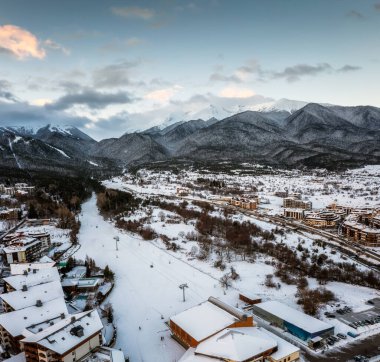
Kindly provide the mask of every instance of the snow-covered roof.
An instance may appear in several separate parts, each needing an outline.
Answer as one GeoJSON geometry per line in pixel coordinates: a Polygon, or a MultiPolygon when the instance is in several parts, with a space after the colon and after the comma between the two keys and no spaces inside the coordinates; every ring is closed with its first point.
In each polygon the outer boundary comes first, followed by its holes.
{"type": "Polygon", "coordinates": [[[208,301],[206,301],[196,306],[186,310],[170,318],[173,322],[196,340],[200,341],[216,333],[238,321],[236,317],[208,301]]]}
{"type": "Polygon", "coordinates": [[[249,327],[245,328],[228,328],[222,331],[199,344],[194,353],[205,355],[211,357],[218,358],[222,360],[232,360],[237,362],[249,360],[255,357],[258,357],[271,350],[277,347],[277,342],[257,328],[253,327],[249,327]]]}
{"type": "Polygon", "coordinates": [[[195,348],[189,348],[185,353],[179,360],[178,362],[215,362],[218,361],[214,358],[211,358],[206,356],[198,355],[195,354],[195,348]]]}
{"type": "Polygon", "coordinates": [[[62,286],[65,287],[71,287],[76,286],[79,288],[83,288],[94,287],[100,284],[101,278],[66,278],[62,280],[62,286]]]}
{"type": "Polygon", "coordinates": [[[266,329],[258,328],[263,333],[267,335],[271,338],[277,342],[277,350],[273,353],[271,355],[274,359],[279,360],[280,360],[292,354],[300,351],[299,348],[267,330],[266,329]]]}
{"type": "Polygon", "coordinates": [[[81,278],[85,276],[86,274],[86,270],[87,270],[86,266],[75,266],[72,270],[67,273],[66,272],[66,277],[69,278],[81,278]]]}
{"type": "Polygon", "coordinates": [[[59,281],[54,281],[48,283],[40,284],[29,288],[25,291],[19,290],[12,292],[1,294],[0,298],[13,308],[15,310],[23,309],[36,304],[37,300],[39,300],[43,303],[64,296],[63,290],[61,285],[59,281]]]}
{"type": "Polygon", "coordinates": [[[29,287],[44,283],[55,281],[60,281],[60,277],[57,269],[58,268],[54,267],[52,268],[38,269],[34,271],[30,272],[26,275],[22,274],[23,275],[16,275],[4,278],[5,282],[15,289],[18,290],[22,289],[23,285],[25,285],[29,287]]]}
{"type": "Polygon", "coordinates": [[[36,334],[31,333],[21,341],[25,343],[36,343],[61,355],[62,355],[82,342],[93,335],[99,332],[103,327],[101,320],[97,311],[96,310],[92,310],[73,315],[61,320],[55,324],[36,334]],[[77,334],[73,331],[78,328],[83,331],[83,333],[77,334]]]}
{"type": "Polygon", "coordinates": [[[24,238],[19,238],[13,243],[12,244],[5,247],[3,249],[5,253],[11,253],[19,251],[25,251],[35,245],[42,242],[38,239],[37,239],[29,237],[22,237],[24,238]]]}
{"type": "Polygon", "coordinates": [[[28,327],[42,322],[48,320],[55,318],[63,313],[66,314],[68,313],[67,308],[65,302],[63,298],[58,298],[53,300],[43,303],[41,307],[32,306],[12,312],[6,313],[0,315],[0,325],[4,327],[11,335],[15,337],[21,335],[24,330],[28,327]]]}
{"type": "Polygon", "coordinates": [[[3,360],[3,362],[26,362],[25,352],[22,352],[18,354],[11,357],[7,359],[3,360]]]}
{"type": "Polygon", "coordinates": [[[332,328],[334,327],[327,323],[306,314],[297,310],[277,301],[266,301],[268,302],[259,303],[254,306],[254,308],[259,308],[271,314],[276,316],[281,319],[298,327],[309,333],[314,333],[332,328]]]}
{"type": "Polygon", "coordinates": [[[55,263],[54,261],[45,262],[41,262],[41,259],[40,262],[32,263],[24,263],[10,264],[10,269],[11,275],[19,275],[24,274],[24,271],[31,272],[35,269],[37,270],[42,269],[50,268],[54,267],[55,263]]]}
{"type": "Polygon", "coordinates": [[[102,346],[94,351],[90,354],[84,357],[81,361],[84,362],[125,362],[125,358],[124,354],[121,350],[102,346]]]}

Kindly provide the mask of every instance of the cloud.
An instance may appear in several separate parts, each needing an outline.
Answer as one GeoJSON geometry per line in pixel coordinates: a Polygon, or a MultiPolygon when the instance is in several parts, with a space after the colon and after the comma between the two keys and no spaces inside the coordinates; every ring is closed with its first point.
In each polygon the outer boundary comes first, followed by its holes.
{"type": "Polygon", "coordinates": [[[279,79],[283,78],[290,82],[294,82],[300,80],[301,77],[306,76],[314,76],[323,73],[331,72],[333,69],[330,64],[326,63],[321,63],[316,65],[300,64],[288,67],[286,67],[283,71],[277,72],[271,72],[271,79],[279,79]]]}
{"type": "Polygon", "coordinates": [[[377,11],[380,11],[380,3],[375,3],[374,5],[374,9],[377,11]]]}
{"type": "Polygon", "coordinates": [[[77,105],[81,105],[86,106],[91,109],[101,109],[105,108],[110,105],[117,104],[122,104],[131,103],[133,100],[126,92],[108,93],[99,92],[89,88],[83,88],[80,92],[70,93],[63,96],[59,98],[50,104],[46,105],[46,108],[54,110],[65,110],[77,105]]]}
{"type": "Polygon", "coordinates": [[[11,85],[7,80],[0,80],[0,98],[2,98],[4,100],[12,102],[19,102],[18,98],[10,91],[11,85]]]}
{"type": "Polygon", "coordinates": [[[246,98],[253,97],[256,93],[250,89],[246,88],[231,87],[227,87],[223,89],[222,89],[219,94],[220,97],[229,98],[246,98]]]}
{"type": "Polygon", "coordinates": [[[53,100],[48,98],[37,98],[39,99],[35,99],[29,102],[30,105],[39,106],[44,106],[53,103],[53,100]]]}
{"type": "MultiPolygon", "coordinates": [[[[130,78],[130,69],[136,67],[140,62],[131,62],[126,61],[116,64],[112,64],[98,69],[93,72],[93,82],[95,87],[102,88],[111,88],[124,86],[129,85],[136,85],[130,78]]],[[[142,85],[144,83],[140,82],[138,84],[142,85]]]]}
{"type": "Polygon", "coordinates": [[[54,41],[50,39],[48,39],[44,41],[45,48],[46,47],[53,50],[57,51],[61,51],[63,54],[68,55],[70,54],[70,50],[66,48],[62,45],[57,43],[54,41]]]}
{"type": "Polygon", "coordinates": [[[135,46],[139,45],[143,43],[143,40],[139,38],[135,37],[131,37],[127,39],[125,43],[126,43],[127,46],[135,46]]]}
{"type": "Polygon", "coordinates": [[[30,57],[39,59],[43,59],[46,55],[45,51],[42,47],[35,35],[24,29],[13,25],[4,25],[0,27],[0,49],[13,55],[18,59],[24,59],[30,57]]]}
{"type": "Polygon", "coordinates": [[[358,11],[354,10],[352,10],[347,13],[346,12],[346,17],[353,18],[353,19],[362,20],[366,18],[363,14],[358,11]]]}
{"type": "Polygon", "coordinates": [[[153,9],[137,7],[112,7],[111,10],[113,14],[126,18],[134,18],[144,20],[149,20],[155,17],[155,12],[153,9]]]}
{"type": "Polygon", "coordinates": [[[356,71],[362,69],[362,68],[358,66],[350,65],[347,64],[342,67],[338,69],[337,68],[337,72],[341,72],[345,73],[347,72],[356,71]]]}
{"type": "Polygon", "coordinates": [[[320,63],[315,65],[309,64],[298,64],[284,68],[283,70],[277,70],[265,69],[255,60],[251,60],[246,64],[235,69],[232,75],[226,75],[221,72],[223,67],[222,66],[220,71],[212,73],[209,79],[211,81],[218,81],[238,84],[257,81],[264,82],[279,79],[284,79],[288,82],[295,82],[306,76],[316,76],[320,74],[337,73],[344,73],[361,69],[361,67],[354,65],[346,65],[340,68],[335,68],[328,63],[320,63]]]}
{"type": "Polygon", "coordinates": [[[234,74],[232,75],[224,75],[220,73],[216,72],[214,73],[212,73],[209,79],[213,82],[226,82],[241,83],[242,81],[242,79],[238,76],[234,74]]]}
{"type": "Polygon", "coordinates": [[[26,103],[0,103],[0,125],[5,126],[17,126],[21,125],[26,126],[32,126],[34,125],[41,126],[49,124],[53,121],[56,124],[72,125],[78,127],[83,127],[88,123],[92,121],[85,117],[79,117],[67,114],[67,113],[48,109],[44,107],[30,105],[26,103]]]}
{"type": "Polygon", "coordinates": [[[161,103],[165,103],[169,101],[176,93],[182,89],[182,87],[178,85],[174,85],[173,87],[161,89],[150,92],[144,96],[145,99],[157,101],[161,103]]]}

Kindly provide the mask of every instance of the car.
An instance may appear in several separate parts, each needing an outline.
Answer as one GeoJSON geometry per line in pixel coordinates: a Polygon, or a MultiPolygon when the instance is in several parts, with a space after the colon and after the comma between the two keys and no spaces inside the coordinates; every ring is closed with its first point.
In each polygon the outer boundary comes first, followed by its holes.
{"type": "Polygon", "coordinates": [[[347,336],[341,333],[338,333],[337,336],[338,337],[341,339],[346,339],[347,337],[347,336]]]}
{"type": "Polygon", "coordinates": [[[350,331],[346,333],[348,334],[347,335],[353,338],[355,338],[359,335],[355,333],[350,331]]]}

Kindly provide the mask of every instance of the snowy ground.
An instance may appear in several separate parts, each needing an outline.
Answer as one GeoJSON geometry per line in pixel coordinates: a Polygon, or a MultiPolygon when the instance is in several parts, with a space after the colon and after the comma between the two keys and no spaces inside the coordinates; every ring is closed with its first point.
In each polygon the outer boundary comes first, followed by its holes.
{"type": "MultiPolygon", "coordinates": [[[[179,252],[167,251],[160,240],[150,242],[141,240],[117,229],[98,214],[95,196],[83,205],[79,238],[81,247],[75,256],[83,259],[89,254],[102,268],[107,264],[116,272],[116,285],[109,298],[114,308],[115,322],[118,328],[117,348],[122,348],[132,361],[176,361],[184,352],[183,348],[171,339],[166,322],[170,316],[205,300],[210,296],[220,297],[235,306],[238,302],[238,290],[251,294],[260,295],[264,300],[276,299],[298,309],[295,296],[296,287],[284,285],[279,289],[273,288],[269,289],[264,286],[265,276],[273,273],[273,267],[268,265],[266,257],[259,258],[253,263],[233,259],[224,272],[213,267],[213,259],[206,261],[200,261],[191,254],[191,248],[197,244],[193,242],[182,243],[181,231],[189,232],[195,228],[190,224],[165,224],[159,220],[159,209],[154,209],[151,225],[154,229],[176,239],[181,248],[179,252]],[[225,294],[218,281],[221,276],[228,271],[230,266],[234,267],[241,277],[225,294]],[[190,287],[186,290],[187,301],[183,304],[181,291],[177,286],[186,282],[190,287]],[[115,246],[114,236],[119,236],[118,251],[115,246]],[[166,337],[161,341],[160,336],[166,337]]],[[[380,295],[376,290],[339,283],[328,283],[326,287],[334,291],[341,303],[349,305],[355,310],[360,310],[367,300],[380,295]]],[[[337,331],[346,332],[351,328],[335,320],[337,331]]],[[[298,237],[289,235],[289,243],[298,244],[298,237]]],[[[313,288],[318,286],[315,280],[309,278],[309,285],[313,288]]],[[[261,227],[270,228],[270,224],[260,223],[261,227]]],[[[309,247],[310,240],[306,240],[304,246],[309,247]]],[[[328,310],[335,310],[332,305],[328,310]]]]}
{"type": "Polygon", "coordinates": [[[347,206],[360,207],[369,206],[373,207],[380,206],[380,165],[373,165],[340,173],[330,172],[323,170],[316,170],[303,173],[299,170],[273,170],[272,174],[248,175],[238,170],[228,173],[201,173],[190,169],[174,174],[169,171],[159,172],[148,170],[140,170],[137,177],[127,174],[123,177],[116,177],[103,183],[107,187],[126,191],[131,190],[139,193],[151,195],[158,195],[175,196],[177,187],[186,187],[190,185],[194,186],[189,194],[190,198],[208,198],[212,196],[207,190],[200,190],[200,184],[196,181],[200,178],[206,178],[210,180],[219,180],[224,181],[227,187],[241,190],[242,194],[248,194],[257,193],[258,196],[269,200],[270,204],[260,204],[261,207],[271,214],[282,214],[282,199],[273,195],[275,192],[288,190],[290,193],[297,192],[301,193],[303,198],[312,202],[314,209],[322,209],[334,202],[347,206]]]}
{"type": "Polygon", "coordinates": [[[83,258],[87,255],[95,259],[98,264],[103,268],[107,263],[116,274],[116,283],[109,299],[114,308],[115,322],[118,328],[118,336],[115,348],[122,348],[126,355],[130,356],[131,361],[149,361],[166,362],[177,361],[185,351],[170,336],[168,328],[164,322],[171,316],[205,300],[210,296],[221,297],[229,302],[237,301],[237,290],[231,290],[225,295],[217,280],[206,274],[177,259],[148,242],[141,241],[119,231],[111,224],[106,222],[97,212],[95,196],[83,205],[79,240],[82,246],[76,254],[76,258],[83,258]],[[186,291],[186,303],[182,302],[182,293],[178,286],[186,281],[189,287],[186,291]],[[118,246],[119,252],[115,248],[115,236],[119,236],[120,240],[118,246]],[[160,336],[166,337],[162,342],[160,336]]]}

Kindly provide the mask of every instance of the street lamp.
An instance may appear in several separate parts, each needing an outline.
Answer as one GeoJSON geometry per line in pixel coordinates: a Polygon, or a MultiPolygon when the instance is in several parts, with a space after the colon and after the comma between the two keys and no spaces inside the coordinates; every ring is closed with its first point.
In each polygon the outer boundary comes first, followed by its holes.
{"type": "Polygon", "coordinates": [[[183,302],[185,302],[185,288],[189,288],[188,287],[187,283],[183,283],[185,284],[181,284],[179,287],[181,290],[182,288],[183,294],[183,302]]]}

